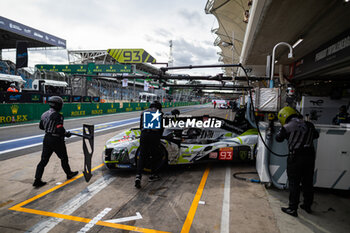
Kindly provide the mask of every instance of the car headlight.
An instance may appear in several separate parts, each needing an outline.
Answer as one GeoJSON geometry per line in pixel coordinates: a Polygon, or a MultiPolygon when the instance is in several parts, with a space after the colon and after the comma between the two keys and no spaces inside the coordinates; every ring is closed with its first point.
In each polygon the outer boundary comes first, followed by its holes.
{"type": "Polygon", "coordinates": [[[117,148],[113,148],[111,155],[111,161],[116,161],[121,164],[128,163],[130,163],[128,152],[127,148],[123,147],[115,147],[117,148]]]}

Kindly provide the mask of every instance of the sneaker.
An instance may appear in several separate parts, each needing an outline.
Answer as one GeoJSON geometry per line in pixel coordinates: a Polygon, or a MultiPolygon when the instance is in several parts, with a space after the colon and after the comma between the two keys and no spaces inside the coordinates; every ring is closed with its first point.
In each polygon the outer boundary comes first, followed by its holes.
{"type": "Polygon", "coordinates": [[[160,176],[156,175],[151,175],[148,180],[149,182],[153,182],[159,180],[160,180],[160,176]]]}
{"type": "Polygon", "coordinates": [[[78,171],[74,171],[76,172],[71,172],[71,173],[67,175],[67,178],[68,180],[74,177],[78,174],[78,171]]]}
{"type": "Polygon", "coordinates": [[[33,184],[34,187],[40,187],[45,185],[46,184],[48,183],[46,182],[44,182],[38,179],[36,179],[33,184]]]}
{"type": "Polygon", "coordinates": [[[305,206],[307,205],[303,204],[299,206],[301,207],[300,208],[304,210],[308,213],[311,214],[312,212],[311,207],[309,206],[305,206]]]}
{"type": "Polygon", "coordinates": [[[141,188],[141,177],[140,176],[136,176],[135,181],[135,187],[139,189],[141,188]]]}
{"type": "Polygon", "coordinates": [[[298,215],[297,210],[293,209],[292,210],[289,206],[288,208],[282,207],[281,210],[285,213],[295,217],[299,216],[298,215]]]}

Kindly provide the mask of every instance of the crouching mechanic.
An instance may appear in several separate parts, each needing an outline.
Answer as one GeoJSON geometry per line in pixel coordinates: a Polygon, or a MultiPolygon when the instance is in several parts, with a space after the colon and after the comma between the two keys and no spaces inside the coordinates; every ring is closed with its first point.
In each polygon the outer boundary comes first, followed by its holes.
{"type": "Polygon", "coordinates": [[[159,166],[158,160],[160,156],[155,153],[160,153],[159,149],[160,145],[160,140],[164,130],[162,123],[162,119],[163,115],[162,111],[162,106],[160,102],[156,101],[150,104],[149,109],[148,109],[141,113],[140,126],[141,131],[140,142],[140,151],[137,162],[137,174],[135,180],[135,188],[141,188],[141,184],[142,172],[145,167],[145,163],[149,161],[151,162],[151,175],[149,178],[149,182],[155,181],[160,179],[157,173],[160,168],[156,166],[159,166]],[[157,118],[159,121],[159,128],[151,128],[145,127],[145,123],[146,119],[144,119],[144,112],[151,112],[155,114],[150,114],[153,116],[150,123],[155,123],[153,120],[157,118]]]}
{"type": "Polygon", "coordinates": [[[286,213],[295,217],[298,216],[297,212],[300,195],[300,184],[301,182],[304,200],[303,204],[299,206],[308,213],[311,213],[311,206],[313,202],[313,179],[315,164],[315,150],[313,146],[313,140],[319,137],[319,134],[312,123],[303,120],[301,115],[294,109],[290,107],[283,107],[278,114],[278,118],[282,125],[282,127],[276,136],[276,141],[281,142],[285,139],[288,139],[289,154],[287,161],[287,174],[289,182],[289,207],[282,207],[281,210],[286,213]]]}
{"type": "Polygon", "coordinates": [[[72,178],[78,174],[78,171],[72,172],[69,165],[67,152],[64,137],[70,137],[71,133],[64,128],[63,123],[64,119],[62,115],[59,113],[63,105],[63,101],[61,97],[57,96],[51,96],[48,102],[51,109],[42,114],[41,119],[39,126],[40,130],[45,130],[45,134],[43,142],[43,146],[41,158],[36,170],[35,179],[33,186],[40,187],[47,183],[41,180],[45,167],[48,163],[51,156],[54,151],[61,160],[61,165],[68,179],[72,178]]]}

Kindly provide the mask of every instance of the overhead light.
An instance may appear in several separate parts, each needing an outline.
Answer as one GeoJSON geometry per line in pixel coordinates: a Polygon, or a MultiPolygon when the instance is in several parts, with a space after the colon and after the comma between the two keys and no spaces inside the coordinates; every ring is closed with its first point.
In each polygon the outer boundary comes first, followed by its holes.
{"type": "Polygon", "coordinates": [[[349,1],[350,3],[350,0],[344,0],[344,2],[348,3],[349,1]]]}
{"type": "MultiPolygon", "coordinates": [[[[303,38],[299,38],[292,46],[292,48],[294,48],[300,44],[303,40],[303,38]]],[[[347,0],[349,1],[350,1],[350,0],[347,0]]]]}

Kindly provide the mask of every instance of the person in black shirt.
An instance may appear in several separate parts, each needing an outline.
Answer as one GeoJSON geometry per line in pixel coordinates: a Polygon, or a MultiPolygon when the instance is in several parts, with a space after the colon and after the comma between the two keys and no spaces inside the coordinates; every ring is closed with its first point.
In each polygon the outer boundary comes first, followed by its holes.
{"type": "Polygon", "coordinates": [[[160,145],[160,140],[164,130],[162,123],[162,119],[163,113],[161,112],[162,106],[160,102],[156,101],[150,104],[149,109],[148,109],[141,113],[140,126],[141,131],[140,142],[140,151],[137,162],[137,174],[135,180],[135,188],[141,188],[141,184],[142,172],[145,167],[145,163],[151,159],[151,175],[149,178],[149,182],[155,181],[161,178],[156,174],[160,168],[156,167],[159,163],[158,164],[159,155],[154,153],[160,153],[159,149],[160,145]],[[153,112],[160,115],[159,117],[160,123],[160,129],[149,129],[144,127],[144,112],[153,112]]]}
{"type": "Polygon", "coordinates": [[[319,134],[312,123],[303,120],[296,110],[290,107],[283,107],[278,114],[278,118],[282,125],[282,127],[276,136],[276,141],[281,142],[286,139],[288,140],[289,154],[287,161],[287,174],[289,182],[289,188],[290,192],[289,197],[289,207],[282,207],[281,210],[286,213],[295,217],[298,216],[297,211],[299,203],[300,193],[300,184],[302,185],[303,197],[304,197],[303,204],[299,206],[310,214],[311,212],[311,206],[313,202],[313,179],[315,164],[315,150],[313,144],[313,140],[319,137],[319,134]]]}
{"type": "Polygon", "coordinates": [[[64,128],[63,123],[64,119],[62,115],[59,113],[63,105],[63,101],[61,97],[57,96],[52,96],[49,100],[50,109],[42,114],[40,124],[39,122],[39,127],[41,130],[45,130],[45,134],[43,142],[43,146],[41,158],[36,170],[35,179],[33,186],[40,187],[47,183],[41,180],[45,167],[48,163],[51,156],[54,151],[61,160],[61,165],[68,179],[72,178],[78,174],[78,171],[72,172],[69,165],[67,152],[64,137],[70,137],[71,133],[64,128]]]}

